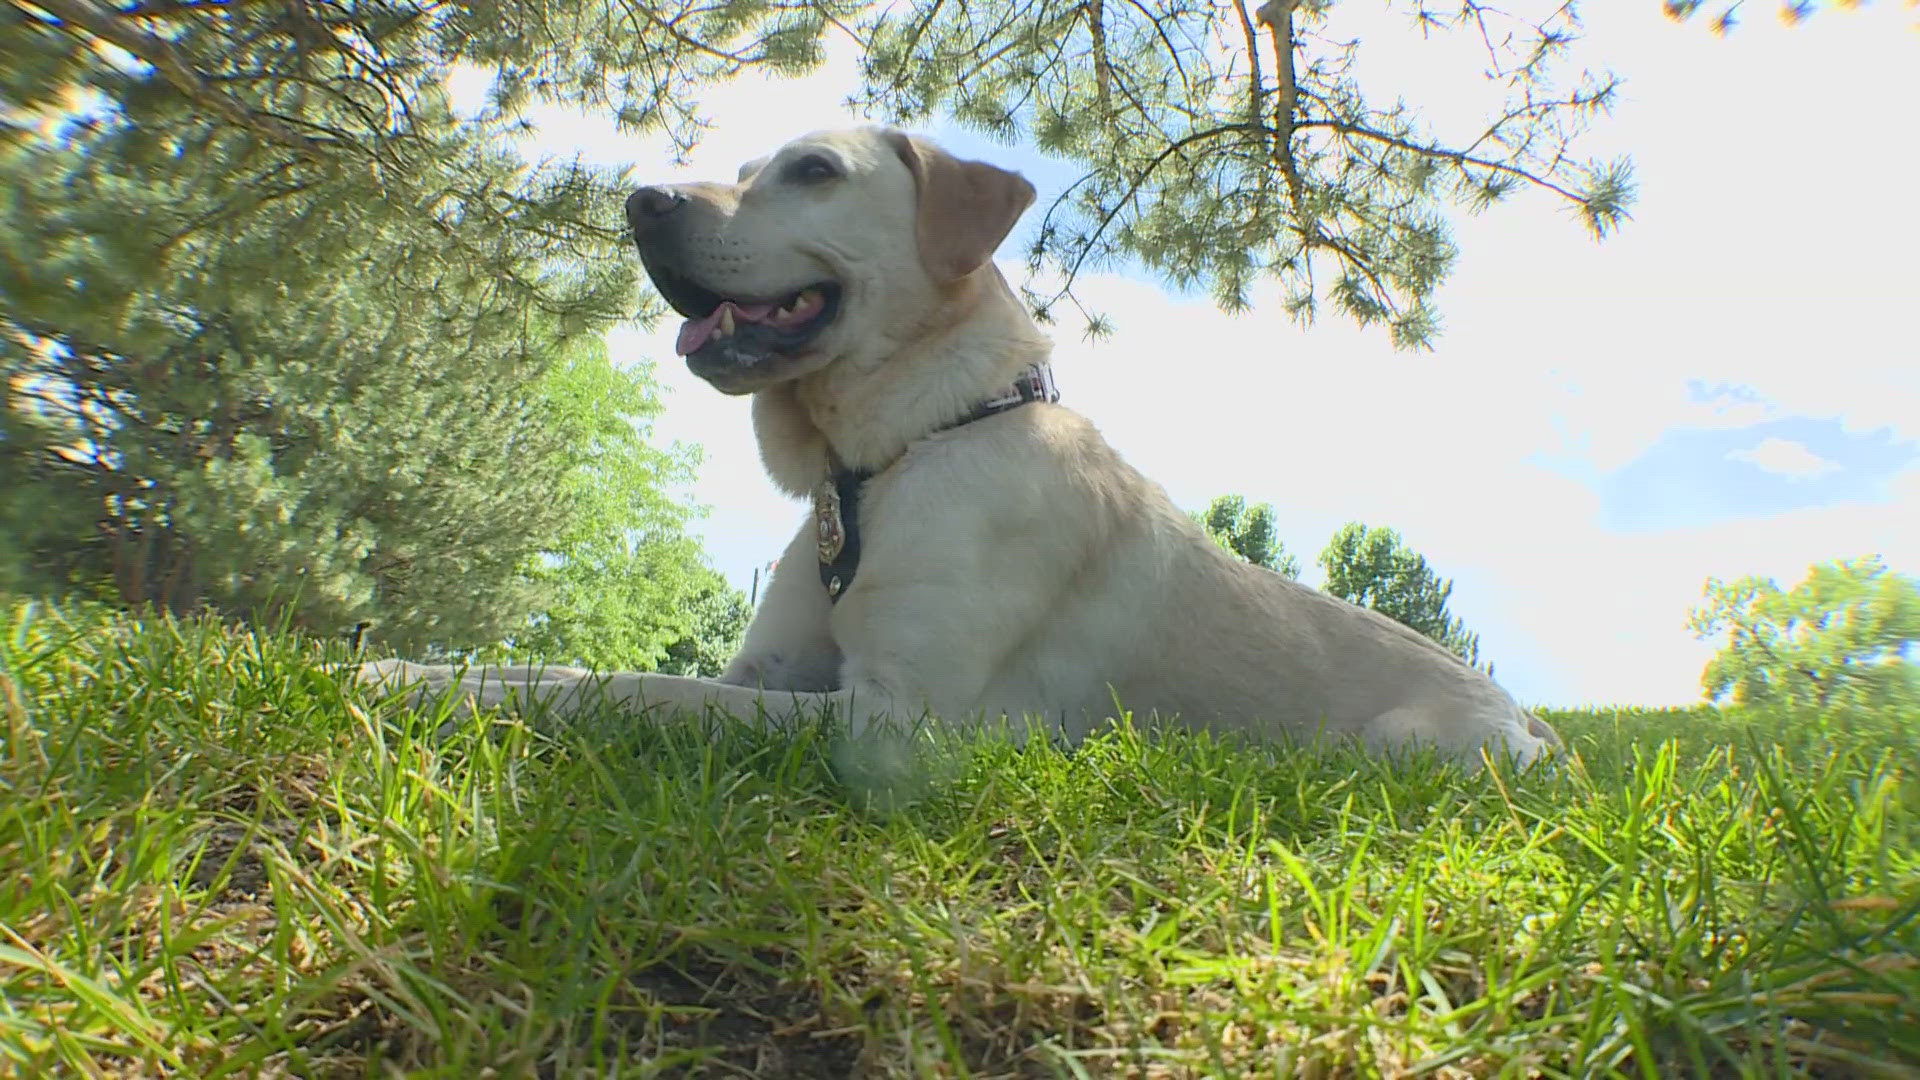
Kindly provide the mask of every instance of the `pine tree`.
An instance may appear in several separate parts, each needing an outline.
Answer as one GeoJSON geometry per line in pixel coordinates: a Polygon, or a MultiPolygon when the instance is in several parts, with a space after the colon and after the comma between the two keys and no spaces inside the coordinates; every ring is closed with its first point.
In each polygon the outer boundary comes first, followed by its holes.
{"type": "MultiPolygon", "coordinates": [[[[104,587],[125,601],[254,617],[290,614],[298,625],[329,629],[371,619],[390,645],[471,649],[522,632],[555,596],[543,569],[561,560],[594,510],[569,433],[542,405],[578,359],[574,347],[633,309],[636,275],[620,242],[620,178],[574,166],[532,167],[502,148],[529,100],[565,100],[613,110],[629,125],[693,133],[689,90],[751,62],[790,67],[811,62],[820,10],[746,9],[702,16],[617,5],[159,4],[53,0],[0,6],[0,226],[0,549],[0,585],[104,587]],[[442,84],[456,60],[491,66],[499,75],[495,107],[471,121],[450,112],[442,84]]],[[[689,567],[686,548],[659,566],[689,567]]]]}
{"type": "Polygon", "coordinates": [[[359,198],[263,205],[214,235],[179,235],[178,226],[253,193],[223,182],[225,144],[209,144],[170,159],[146,159],[148,133],[111,117],[60,142],[14,145],[0,161],[0,175],[15,193],[0,222],[13,241],[0,292],[8,333],[0,346],[14,397],[7,412],[8,487],[56,513],[34,520],[15,548],[31,554],[44,579],[108,582],[123,602],[264,618],[287,612],[316,630],[371,618],[400,642],[483,637],[506,630],[535,600],[517,571],[570,517],[564,444],[527,402],[562,337],[553,322],[499,296],[497,276],[459,256],[461,236],[432,229],[426,216],[368,223],[359,198]]]}
{"type": "MultiPolygon", "coordinates": [[[[531,101],[561,101],[615,116],[629,130],[666,129],[684,149],[698,136],[697,90],[752,66],[793,74],[817,64],[826,29],[853,34],[867,46],[863,101],[882,115],[915,122],[940,112],[1003,137],[1025,134],[1086,174],[1047,211],[1030,259],[1058,288],[1029,297],[1044,315],[1070,300],[1079,271],[1118,258],[1137,259],[1183,285],[1208,286],[1230,310],[1250,306],[1262,279],[1275,279],[1288,310],[1307,322],[1326,304],[1363,323],[1385,323],[1400,346],[1425,347],[1439,330],[1432,297],[1454,259],[1449,220],[1530,188],[1566,201],[1596,236],[1623,222],[1634,191],[1629,161],[1584,159],[1576,151],[1587,120],[1613,102],[1619,81],[1606,71],[1565,70],[1582,33],[1579,3],[1554,0],[1507,5],[1395,0],[1413,34],[1468,36],[1487,56],[1483,76],[1506,94],[1478,131],[1448,138],[1430,131],[1415,107],[1369,94],[1354,75],[1366,44],[1342,32],[1333,0],[1086,2],[777,0],[752,4],[495,2],[444,6],[393,0],[250,0],[246,4],[165,0],[12,0],[0,6],[0,106],[17,115],[69,108],[93,90],[115,99],[170,98],[216,130],[250,139],[248,168],[271,198],[327,169],[354,175],[376,195],[434,155],[430,106],[455,62],[497,73],[495,125],[507,129],[531,101]]],[[[530,208],[556,246],[598,246],[617,225],[564,219],[553,199],[448,182],[432,198],[511,232],[530,208]]],[[[1717,33],[1731,29],[1740,3],[1659,0],[1681,22],[1708,8],[1717,33]]],[[[1796,22],[1834,3],[1782,0],[1781,17],[1796,22]]],[[[592,203],[588,182],[573,201],[592,203]]]]}
{"type": "Polygon", "coordinates": [[[1420,555],[1406,546],[1397,532],[1389,528],[1371,528],[1354,521],[1338,530],[1317,560],[1326,575],[1324,592],[1384,614],[1428,637],[1472,666],[1480,663],[1477,634],[1467,631],[1461,621],[1447,612],[1453,582],[1438,577],[1420,555]]]}

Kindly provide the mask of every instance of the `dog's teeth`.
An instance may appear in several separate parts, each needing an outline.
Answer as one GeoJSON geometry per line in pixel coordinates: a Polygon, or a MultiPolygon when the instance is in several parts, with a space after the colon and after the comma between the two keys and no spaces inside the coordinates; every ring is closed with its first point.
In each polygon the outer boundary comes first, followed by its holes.
{"type": "Polygon", "coordinates": [[[732,306],[726,306],[722,308],[718,325],[714,336],[718,338],[731,337],[735,331],[735,321],[732,306]]]}
{"type": "Polygon", "coordinates": [[[779,309],[777,315],[784,319],[790,319],[798,316],[801,311],[811,305],[816,294],[814,290],[808,289],[796,294],[788,304],[779,309]]]}

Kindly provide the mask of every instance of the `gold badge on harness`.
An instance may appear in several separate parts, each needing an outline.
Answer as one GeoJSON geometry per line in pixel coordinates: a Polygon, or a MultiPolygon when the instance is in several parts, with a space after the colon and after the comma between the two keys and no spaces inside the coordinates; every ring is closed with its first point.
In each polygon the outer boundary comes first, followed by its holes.
{"type": "Polygon", "coordinates": [[[823,564],[830,564],[838,558],[845,544],[846,535],[842,515],[841,500],[832,478],[828,477],[816,486],[813,497],[818,559],[823,564]]]}

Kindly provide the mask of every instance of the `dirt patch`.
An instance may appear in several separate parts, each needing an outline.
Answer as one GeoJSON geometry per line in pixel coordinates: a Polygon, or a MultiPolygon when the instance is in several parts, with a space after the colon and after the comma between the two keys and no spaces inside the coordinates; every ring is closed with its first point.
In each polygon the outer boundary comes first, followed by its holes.
{"type": "Polygon", "coordinates": [[[207,808],[221,815],[206,832],[198,860],[186,882],[193,887],[214,892],[215,903],[241,902],[264,898],[270,889],[262,846],[274,840],[297,857],[304,848],[299,841],[309,821],[317,815],[331,821],[336,817],[325,810],[318,796],[325,778],[324,765],[316,759],[291,761],[282,773],[273,777],[269,788],[263,778],[243,777],[208,800],[207,808]]]}
{"type": "Polygon", "coordinates": [[[705,1060],[691,1061],[668,1074],[682,1076],[737,1076],[743,1070],[755,1076],[842,1079],[856,1073],[865,1035],[859,1028],[832,1028],[820,1012],[818,992],[781,987],[730,965],[684,963],[656,965],[630,975],[628,985],[638,1001],[660,1006],[660,1019],[630,1025],[628,1054],[641,1050],[650,1058],[696,1052],[705,1060]]]}

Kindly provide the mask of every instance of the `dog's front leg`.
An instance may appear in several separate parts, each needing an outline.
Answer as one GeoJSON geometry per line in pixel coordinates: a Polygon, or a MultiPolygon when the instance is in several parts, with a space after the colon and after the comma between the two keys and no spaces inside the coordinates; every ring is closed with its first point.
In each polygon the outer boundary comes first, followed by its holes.
{"type": "MultiPolygon", "coordinates": [[[[511,702],[527,708],[535,702],[552,715],[572,715],[612,691],[620,701],[651,701],[647,707],[673,701],[698,710],[708,699],[699,688],[713,688],[722,682],[739,688],[775,692],[826,692],[839,688],[840,654],[828,629],[829,602],[817,576],[810,522],[787,546],[740,650],[716,680],[638,673],[602,673],[555,665],[488,665],[472,667],[384,659],[360,665],[354,681],[384,693],[411,687],[418,702],[453,692],[468,709],[492,709],[511,702]],[[640,692],[651,681],[651,695],[640,692]]],[[[727,698],[732,707],[750,707],[751,699],[727,698]]]]}
{"type": "Polygon", "coordinates": [[[791,691],[827,691],[839,688],[842,655],[829,627],[831,605],[818,577],[814,527],[810,517],[785,551],[774,570],[759,608],[747,631],[742,647],[718,678],[721,682],[742,686],[791,691]]]}
{"type": "Polygon", "coordinates": [[[444,664],[419,664],[395,658],[361,663],[354,672],[354,682],[379,694],[410,691],[414,705],[451,693],[465,710],[477,710],[513,704],[531,709],[536,703],[563,716],[577,710],[584,699],[582,692],[596,676],[588,669],[530,664],[461,666],[444,664]]]}
{"type": "Polygon", "coordinates": [[[831,714],[858,734],[891,717],[891,703],[883,695],[845,690],[807,691],[745,685],[655,673],[619,672],[599,673],[584,669],[530,665],[473,666],[429,665],[391,659],[362,663],[354,673],[356,683],[379,694],[409,692],[416,706],[450,694],[461,712],[471,712],[505,707],[522,714],[570,719],[606,709],[649,719],[667,719],[680,715],[702,716],[714,710],[750,724],[786,728],[831,714]]]}
{"type": "Polygon", "coordinates": [[[829,714],[859,733],[890,717],[891,703],[879,695],[845,691],[814,692],[767,689],[673,675],[627,672],[597,673],[582,669],[517,665],[481,666],[466,668],[383,660],[362,664],[355,674],[359,683],[383,694],[411,689],[417,703],[452,693],[461,709],[472,711],[506,707],[522,713],[568,719],[604,710],[651,720],[704,716],[714,711],[750,724],[785,729],[829,714]]]}

